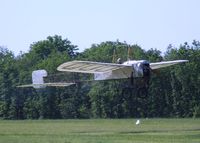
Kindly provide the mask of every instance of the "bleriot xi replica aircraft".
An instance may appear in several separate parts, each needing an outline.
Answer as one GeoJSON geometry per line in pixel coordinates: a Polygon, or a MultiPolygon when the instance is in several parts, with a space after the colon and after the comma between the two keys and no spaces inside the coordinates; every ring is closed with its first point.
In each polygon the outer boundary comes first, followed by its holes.
{"type": "MultiPolygon", "coordinates": [[[[123,79],[128,78],[132,80],[139,77],[143,78],[147,84],[148,84],[151,73],[152,72],[160,68],[166,67],[180,63],[187,62],[189,61],[187,60],[183,60],[165,61],[153,63],[148,62],[150,61],[142,60],[129,60],[125,62],[121,63],[119,59],[117,64],[113,63],[91,62],[93,61],[72,61],[61,64],[57,69],[58,71],[67,72],[80,73],[84,73],[93,74],[94,76],[94,80],[104,80],[119,79],[123,79]]],[[[43,77],[47,77],[47,72],[44,70],[36,70],[38,71],[33,71],[32,76],[32,80],[33,84],[17,86],[20,87],[26,87],[43,88],[47,86],[69,86],[77,83],[73,82],[69,82],[63,83],[64,82],[54,83],[44,83],[43,77]]]]}

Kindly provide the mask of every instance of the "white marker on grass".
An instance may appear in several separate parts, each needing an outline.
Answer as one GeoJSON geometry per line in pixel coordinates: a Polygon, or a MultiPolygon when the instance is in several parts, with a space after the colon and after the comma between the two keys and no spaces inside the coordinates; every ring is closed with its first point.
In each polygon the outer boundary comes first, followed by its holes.
{"type": "Polygon", "coordinates": [[[140,124],[140,120],[138,119],[135,124],[138,125],[140,124]]]}

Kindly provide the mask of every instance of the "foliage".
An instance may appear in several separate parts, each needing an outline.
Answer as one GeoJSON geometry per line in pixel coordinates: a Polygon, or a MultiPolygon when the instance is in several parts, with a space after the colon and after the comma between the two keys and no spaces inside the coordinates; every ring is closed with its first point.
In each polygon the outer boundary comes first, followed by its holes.
{"type": "MultiPolygon", "coordinates": [[[[9,119],[41,119],[46,118],[50,119],[67,118],[107,118],[148,117],[199,117],[200,96],[200,41],[193,41],[192,45],[185,43],[179,47],[169,46],[163,57],[158,49],[143,50],[139,45],[129,45],[125,42],[113,41],[108,41],[98,44],[94,44],[88,49],[80,53],[77,52],[77,46],[73,45],[68,39],[62,39],[61,36],[56,35],[54,36],[49,36],[46,40],[42,40],[31,44],[29,53],[22,53],[16,57],[6,48],[0,47],[0,118],[9,119]],[[56,68],[62,63],[72,60],[86,60],[104,62],[116,62],[119,57],[124,61],[128,59],[137,59],[135,60],[145,59],[151,62],[156,62],[164,60],[168,60],[185,59],[190,61],[182,65],[172,66],[168,68],[164,68],[151,74],[150,86],[147,93],[138,91],[139,85],[130,90],[130,79],[105,81],[97,82],[86,81],[93,76],[82,74],[63,74],[56,72],[56,68]],[[61,88],[49,87],[45,89],[38,90],[31,88],[16,88],[16,85],[26,84],[31,83],[31,72],[38,69],[44,69],[48,71],[49,77],[44,80],[51,81],[76,81],[83,80],[85,81],[69,87],[61,88]],[[145,99],[141,97],[146,96],[145,99]]],[[[135,82],[140,83],[141,79],[135,79],[135,82]]]]}

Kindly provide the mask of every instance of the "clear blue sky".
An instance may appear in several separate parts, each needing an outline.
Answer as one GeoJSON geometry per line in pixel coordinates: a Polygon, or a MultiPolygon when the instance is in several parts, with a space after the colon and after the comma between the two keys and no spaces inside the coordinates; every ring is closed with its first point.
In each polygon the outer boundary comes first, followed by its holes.
{"type": "Polygon", "coordinates": [[[0,0],[0,45],[5,47],[17,54],[21,51],[26,52],[29,50],[29,46],[34,42],[46,39],[47,36],[60,35],[64,38],[68,38],[73,44],[78,45],[78,48],[82,51],[86,48],[90,48],[91,44],[95,43],[98,44],[105,41],[115,41],[119,38],[119,41],[125,41],[129,44],[137,44],[147,50],[151,48],[156,48],[164,52],[170,43],[176,46],[178,46],[186,41],[190,43],[195,39],[200,41],[200,0],[0,0]]]}

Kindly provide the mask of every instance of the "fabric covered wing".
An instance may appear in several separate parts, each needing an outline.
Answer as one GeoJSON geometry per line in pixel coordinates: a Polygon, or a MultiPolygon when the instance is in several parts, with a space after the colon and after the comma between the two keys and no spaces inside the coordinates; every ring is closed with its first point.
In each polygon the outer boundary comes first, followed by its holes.
{"type": "Polygon", "coordinates": [[[150,63],[150,67],[152,70],[161,68],[170,66],[176,64],[186,62],[188,62],[188,60],[176,60],[172,61],[167,61],[152,63],[150,63]]]}
{"type": "Polygon", "coordinates": [[[133,71],[132,68],[128,67],[123,67],[125,68],[118,69],[110,72],[102,73],[95,73],[94,76],[94,80],[104,80],[117,79],[121,79],[130,78],[133,71]]]}
{"type": "Polygon", "coordinates": [[[95,73],[93,74],[100,73],[104,73],[109,72],[120,69],[128,67],[132,67],[128,65],[125,65],[109,63],[94,62],[88,61],[69,61],[71,62],[67,62],[60,65],[57,69],[59,71],[73,72],[86,73],[95,73]]]}

